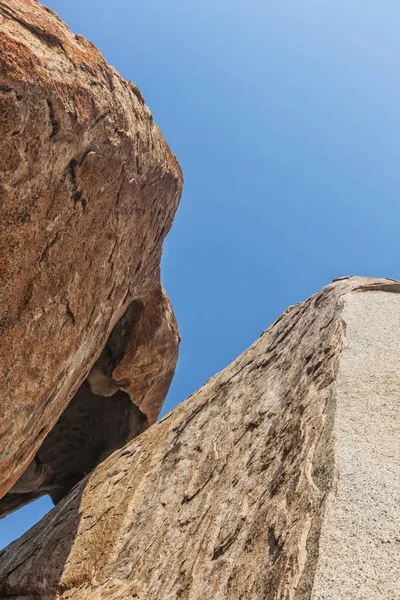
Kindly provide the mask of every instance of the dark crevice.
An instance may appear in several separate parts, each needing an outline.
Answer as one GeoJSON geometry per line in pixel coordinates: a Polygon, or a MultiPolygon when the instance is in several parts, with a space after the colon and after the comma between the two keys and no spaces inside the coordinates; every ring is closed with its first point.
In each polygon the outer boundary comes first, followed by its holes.
{"type": "Polygon", "coordinates": [[[72,187],[72,198],[75,205],[80,203],[84,212],[86,207],[87,202],[85,198],[83,197],[82,192],[78,189],[77,176],[76,172],[77,168],[80,164],[76,159],[72,159],[68,166],[68,171],[72,187]]]}
{"type": "Polygon", "coordinates": [[[90,148],[84,152],[80,160],[79,161],[78,165],[81,166],[89,154],[94,153],[94,151],[90,148]]]}
{"type": "Polygon", "coordinates": [[[59,122],[56,118],[53,104],[51,100],[47,99],[47,103],[49,112],[49,117],[52,128],[52,133],[51,131],[50,138],[51,138],[55,137],[58,132],[60,128],[60,126],[59,122]]]}
{"type": "Polygon", "coordinates": [[[68,170],[73,189],[75,192],[77,188],[76,173],[76,168],[78,164],[78,163],[76,159],[72,159],[68,165],[68,170]]]}
{"type": "Polygon", "coordinates": [[[115,326],[101,354],[89,373],[87,378],[93,392],[103,396],[109,396],[122,387],[124,387],[124,382],[120,381],[115,381],[112,376],[113,371],[117,367],[125,353],[128,343],[130,339],[129,335],[133,326],[138,320],[143,309],[143,305],[141,301],[134,301],[129,306],[125,313],[115,326]]]}
{"type": "Polygon", "coordinates": [[[63,300],[62,301],[65,306],[65,310],[68,317],[74,326],[76,323],[76,319],[74,314],[72,310],[69,302],[67,298],[63,298],[63,300]]]}
{"type": "Polygon", "coordinates": [[[274,559],[275,560],[281,551],[282,547],[282,542],[278,539],[277,539],[275,531],[274,526],[270,526],[268,532],[268,541],[269,553],[274,559]]]}
{"type": "Polygon", "coordinates": [[[47,257],[51,249],[61,238],[61,232],[58,231],[54,237],[46,246],[41,255],[39,259],[39,264],[41,264],[47,257]]]}
{"type": "Polygon", "coordinates": [[[395,283],[388,283],[374,282],[354,288],[353,292],[361,292],[376,291],[380,291],[392,293],[400,293],[400,283],[396,280],[389,280],[395,283]]]}
{"type": "MultiPolygon", "coordinates": [[[[56,503],[66,496],[70,490],[108,456],[145,430],[148,425],[146,415],[133,403],[128,395],[121,389],[126,382],[118,382],[113,379],[113,371],[124,356],[128,347],[132,348],[132,331],[142,312],[143,306],[142,301],[133,301],[113,329],[97,361],[52,430],[48,434],[34,459],[14,486],[0,501],[0,519],[8,514],[46,494],[56,503]]],[[[75,318],[66,301],[66,310],[74,323],[75,318]]]]}
{"type": "Polygon", "coordinates": [[[216,560],[226,552],[232,545],[236,540],[242,528],[244,523],[243,517],[239,522],[235,530],[220,544],[215,548],[212,555],[211,560],[216,560]]]}
{"type": "Polygon", "coordinates": [[[106,112],[101,114],[97,117],[95,118],[95,122],[96,124],[104,120],[110,113],[109,111],[106,112]]]}
{"type": "Polygon", "coordinates": [[[146,417],[131,401],[126,393],[119,391],[109,397],[98,396],[92,392],[88,383],[84,382],[52,431],[47,437],[37,455],[38,459],[45,465],[50,465],[50,472],[43,485],[48,487],[47,491],[55,504],[59,501],[82,479],[88,474],[101,462],[116,450],[143,431],[146,425],[146,417]]]}

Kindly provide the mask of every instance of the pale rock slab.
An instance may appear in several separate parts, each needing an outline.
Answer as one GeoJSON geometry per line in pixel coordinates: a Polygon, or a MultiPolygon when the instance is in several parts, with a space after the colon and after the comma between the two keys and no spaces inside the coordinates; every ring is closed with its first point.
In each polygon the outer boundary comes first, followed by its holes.
{"type": "Polygon", "coordinates": [[[336,474],[333,489],[327,503],[320,541],[320,556],[311,600],[335,600],[339,598],[363,600],[397,600],[400,596],[400,295],[381,291],[367,291],[346,296],[342,316],[345,327],[345,347],[340,357],[336,390],[336,412],[334,429],[336,474]]]}
{"type": "Polygon", "coordinates": [[[163,419],[102,463],[38,524],[0,554],[0,597],[17,599],[132,600],[365,600],[398,600],[400,505],[399,461],[400,311],[400,282],[353,277],[339,279],[303,303],[290,307],[248,350],[163,419]]]}

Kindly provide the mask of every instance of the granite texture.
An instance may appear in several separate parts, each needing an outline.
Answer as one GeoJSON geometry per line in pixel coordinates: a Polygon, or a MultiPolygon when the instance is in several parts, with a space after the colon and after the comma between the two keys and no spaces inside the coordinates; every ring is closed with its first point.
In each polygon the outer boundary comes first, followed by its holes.
{"type": "MultiPolygon", "coordinates": [[[[0,377],[2,382],[0,405],[0,498],[16,483],[16,490],[33,496],[45,473],[37,454],[42,443],[55,426],[113,335],[134,303],[143,309],[137,326],[125,331],[124,348],[107,362],[104,377],[109,383],[106,394],[124,392],[153,423],[164,400],[177,357],[179,337],[172,311],[160,284],[160,259],[164,239],[172,223],[182,190],[182,174],[176,159],[161,134],[138,88],[131,82],[124,81],[87,39],[72,33],[56,14],[34,0],[0,0],[0,194],[1,202],[0,255],[0,377]],[[25,480],[17,482],[27,468],[25,480]],[[142,373],[133,383],[132,374],[142,373]],[[147,358],[146,374],[141,372],[147,358]],[[113,372],[116,367],[118,374],[113,382],[113,372]]],[[[127,440],[122,435],[120,445],[127,440]]]]}
{"type": "Polygon", "coordinates": [[[123,600],[328,600],[398,599],[399,464],[398,349],[400,329],[399,281],[352,278],[341,278],[301,304],[289,308],[247,351],[159,422],[109,457],[78,485],[44,519],[0,554],[0,598],[30,599],[123,600]]]}

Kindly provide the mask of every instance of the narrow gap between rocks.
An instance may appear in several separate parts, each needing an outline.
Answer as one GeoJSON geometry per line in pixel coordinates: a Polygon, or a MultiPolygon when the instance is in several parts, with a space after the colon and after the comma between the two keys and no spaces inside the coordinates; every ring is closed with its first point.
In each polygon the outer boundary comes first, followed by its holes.
{"type": "MultiPolygon", "coordinates": [[[[0,519],[47,494],[56,505],[80,481],[108,456],[145,430],[147,426],[147,418],[122,389],[125,382],[114,380],[112,376],[114,370],[124,356],[128,346],[132,341],[134,327],[140,318],[143,308],[142,301],[133,301],[112,331],[98,359],[54,427],[47,436],[32,462],[10,491],[0,501],[0,519]]],[[[43,515],[43,507],[37,511],[38,521],[43,515]]]]}

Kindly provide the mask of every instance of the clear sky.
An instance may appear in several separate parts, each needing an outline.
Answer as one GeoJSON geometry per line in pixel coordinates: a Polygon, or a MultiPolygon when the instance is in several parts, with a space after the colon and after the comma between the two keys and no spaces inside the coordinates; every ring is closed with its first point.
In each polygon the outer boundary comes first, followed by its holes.
{"type": "MultiPolygon", "coordinates": [[[[182,340],[180,359],[164,412],[171,409],[248,347],[287,306],[303,300],[338,276],[352,274],[400,278],[399,194],[400,184],[400,71],[398,67],[400,52],[400,2],[394,0],[201,0],[48,0],[47,4],[67,22],[73,31],[89,37],[124,77],[138,84],[157,122],[183,168],[186,185],[177,217],[165,245],[162,275],[180,325],[182,340]]],[[[0,526],[0,547],[19,535],[50,508],[50,501],[43,499],[4,520],[0,526]]]]}

